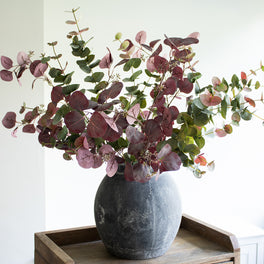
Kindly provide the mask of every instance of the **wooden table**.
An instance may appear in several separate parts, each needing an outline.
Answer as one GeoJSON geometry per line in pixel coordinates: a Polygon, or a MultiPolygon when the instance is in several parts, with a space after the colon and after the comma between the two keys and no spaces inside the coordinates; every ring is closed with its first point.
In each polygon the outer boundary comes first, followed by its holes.
{"type": "Polygon", "coordinates": [[[94,226],[52,231],[37,233],[35,235],[35,264],[126,264],[207,264],[219,263],[224,264],[240,264],[240,250],[235,236],[231,234],[202,222],[187,215],[183,215],[180,229],[171,247],[167,253],[160,257],[148,260],[126,260],[116,258],[108,254],[100,240],[97,230],[94,226]]]}

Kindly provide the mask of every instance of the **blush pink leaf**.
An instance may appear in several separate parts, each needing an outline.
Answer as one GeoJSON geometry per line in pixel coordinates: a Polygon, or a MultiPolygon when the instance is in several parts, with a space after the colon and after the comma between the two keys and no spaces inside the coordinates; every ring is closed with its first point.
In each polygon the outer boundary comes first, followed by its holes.
{"type": "Polygon", "coordinates": [[[92,168],[94,165],[94,155],[87,149],[81,148],[77,151],[76,158],[77,160],[79,165],[83,168],[92,168]]]}
{"type": "Polygon", "coordinates": [[[138,42],[140,44],[144,44],[146,41],[146,32],[145,31],[142,31],[138,32],[135,38],[136,42],[138,42]]]}
{"type": "Polygon", "coordinates": [[[111,53],[109,49],[107,48],[109,52],[103,57],[99,64],[99,67],[102,69],[107,68],[109,69],[113,61],[111,53]]]}
{"type": "Polygon", "coordinates": [[[136,121],[140,111],[140,104],[136,103],[138,104],[136,104],[131,108],[127,111],[127,115],[126,117],[127,121],[130,125],[134,123],[136,121]]]}

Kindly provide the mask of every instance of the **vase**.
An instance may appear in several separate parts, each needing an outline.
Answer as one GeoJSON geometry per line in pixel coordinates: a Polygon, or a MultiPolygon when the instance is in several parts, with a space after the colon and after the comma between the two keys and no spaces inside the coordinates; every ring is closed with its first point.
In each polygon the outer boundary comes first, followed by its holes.
{"type": "Polygon", "coordinates": [[[182,216],[180,196],[172,176],[168,173],[162,173],[158,178],[154,177],[150,180],[144,183],[126,181],[124,175],[124,166],[119,166],[117,173],[112,177],[105,176],[102,181],[97,191],[95,199],[94,208],[95,219],[98,232],[108,252],[116,257],[128,259],[146,259],[158,257],[164,254],[169,248],[174,240],[179,228],[182,216]]]}

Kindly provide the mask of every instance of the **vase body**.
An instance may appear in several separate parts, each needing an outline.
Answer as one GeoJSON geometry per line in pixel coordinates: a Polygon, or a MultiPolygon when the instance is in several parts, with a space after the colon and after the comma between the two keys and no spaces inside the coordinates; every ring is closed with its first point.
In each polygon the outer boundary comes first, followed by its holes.
{"type": "Polygon", "coordinates": [[[94,208],[96,225],[100,236],[105,246],[109,253],[120,258],[133,259],[147,259],[157,257],[163,255],[170,247],[178,231],[180,224],[182,215],[180,197],[174,181],[169,173],[164,173],[160,175],[158,179],[153,178],[147,182],[143,183],[126,181],[124,176],[123,169],[119,167],[118,172],[112,177],[105,176],[98,189],[95,200],[94,208]]]}

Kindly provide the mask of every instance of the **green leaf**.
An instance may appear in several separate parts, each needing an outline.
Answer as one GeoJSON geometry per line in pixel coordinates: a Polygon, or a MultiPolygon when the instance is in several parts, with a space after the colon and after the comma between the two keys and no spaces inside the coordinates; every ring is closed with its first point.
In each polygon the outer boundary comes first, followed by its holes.
{"type": "Polygon", "coordinates": [[[91,68],[93,68],[99,65],[100,61],[101,60],[96,60],[96,61],[88,66],[91,68]]]}
{"type": "Polygon", "coordinates": [[[128,141],[121,137],[116,141],[118,142],[118,146],[121,148],[124,148],[128,147],[128,141]]]}
{"type": "Polygon", "coordinates": [[[200,109],[194,105],[193,106],[193,116],[194,124],[198,126],[202,126],[206,125],[209,121],[209,118],[207,114],[203,113],[201,109],[200,109]]]}
{"type": "Polygon", "coordinates": [[[259,87],[261,86],[259,81],[256,81],[255,85],[255,89],[261,88],[259,87]]]}
{"type": "Polygon", "coordinates": [[[194,156],[199,154],[200,152],[200,151],[199,147],[194,144],[189,144],[185,146],[183,150],[183,152],[185,152],[189,153],[189,154],[194,156]]]}
{"type": "Polygon", "coordinates": [[[70,85],[69,85],[62,87],[62,91],[65,96],[66,94],[66,96],[71,94],[71,93],[79,88],[80,84],[72,84],[70,85]]]}
{"type": "Polygon", "coordinates": [[[86,47],[82,52],[80,57],[84,58],[85,57],[89,55],[90,53],[90,51],[88,47],[86,47]]]}
{"type": "Polygon", "coordinates": [[[60,75],[61,75],[61,70],[60,69],[52,68],[51,68],[49,72],[50,77],[54,78],[60,75]]]}
{"type": "Polygon", "coordinates": [[[248,121],[252,119],[252,113],[247,110],[247,108],[246,108],[242,110],[240,114],[241,118],[244,120],[248,121]]]}
{"type": "Polygon", "coordinates": [[[221,102],[221,114],[224,119],[226,119],[227,107],[227,103],[225,97],[221,102]]]}
{"type": "Polygon", "coordinates": [[[190,82],[193,83],[198,79],[201,78],[202,74],[198,72],[191,72],[189,73],[188,73],[187,77],[190,82]]]}
{"type": "Polygon", "coordinates": [[[63,83],[65,79],[65,76],[63,75],[59,75],[54,78],[54,82],[59,83],[63,83]]]}
{"type": "Polygon", "coordinates": [[[87,76],[84,80],[86,82],[91,82],[93,83],[100,82],[104,76],[104,73],[102,72],[97,72],[93,73],[91,76],[87,76]]]}
{"type": "Polygon", "coordinates": [[[138,86],[129,86],[131,87],[126,87],[126,90],[130,93],[134,93],[138,88],[138,86]]]}
{"type": "Polygon", "coordinates": [[[204,147],[205,143],[205,139],[201,136],[196,136],[198,137],[194,137],[194,139],[197,145],[200,149],[204,147]]]}
{"type": "Polygon", "coordinates": [[[167,144],[167,142],[165,141],[161,141],[157,143],[159,144],[156,145],[156,149],[158,153],[163,147],[163,146],[167,144]]]}
{"type": "Polygon", "coordinates": [[[79,66],[81,70],[88,74],[91,73],[91,68],[89,66],[85,65],[81,65],[79,66]]]}
{"type": "Polygon", "coordinates": [[[104,89],[108,86],[108,82],[106,81],[102,81],[100,82],[95,86],[94,91],[97,93],[100,91],[104,89]]]}
{"type": "Polygon", "coordinates": [[[65,76],[63,83],[66,84],[70,84],[72,79],[73,78],[71,78],[74,72],[72,72],[66,75],[65,76]]]}
{"type": "Polygon", "coordinates": [[[58,139],[61,140],[65,140],[66,137],[68,133],[68,130],[66,126],[63,126],[63,127],[57,134],[58,139]]]}
{"type": "Polygon", "coordinates": [[[94,59],[95,57],[96,56],[92,54],[88,56],[87,57],[85,61],[86,61],[86,64],[90,64],[94,59]]]}
{"type": "Polygon", "coordinates": [[[155,78],[159,78],[161,76],[157,75],[152,74],[149,70],[145,69],[145,72],[147,76],[155,78]]]}
{"type": "Polygon", "coordinates": [[[44,64],[48,62],[49,60],[50,62],[50,57],[43,57],[41,60],[42,63],[44,64]]]}
{"type": "Polygon", "coordinates": [[[145,98],[141,98],[140,103],[140,108],[145,108],[147,105],[147,103],[145,98]]]}
{"type": "Polygon", "coordinates": [[[139,67],[141,63],[141,59],[139,58],[133,58],[131,59],[127,62],[125,64],[123,68],[124,71],[128,71],[132,68],[130,67],[137,68],[139,67]]]}
{"type": "Polygon", "coordinates": [[[173,150],[177,149],[178,145],[178,141],[176,139],[172,138],[169,139],[165,142],[167,143],[171,146],[172,150],[173,150]]]}
{"type": "Polygon", "coordinates": [[[233,89],[235,87],[239,88],[240,87],[239,83],[239,79],[237,75],[234,74],[231,79],[233,89]]]}
{"type": "Polygon", "coordinates": [[[123,109],[127,110],[129,107],[129,102],[125,97],[121,96],[119,98],[120,102],[121,100],[121,105],[122,109],[123,109]]]}

